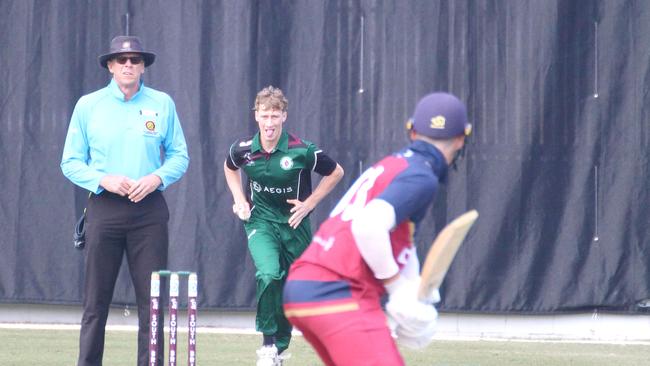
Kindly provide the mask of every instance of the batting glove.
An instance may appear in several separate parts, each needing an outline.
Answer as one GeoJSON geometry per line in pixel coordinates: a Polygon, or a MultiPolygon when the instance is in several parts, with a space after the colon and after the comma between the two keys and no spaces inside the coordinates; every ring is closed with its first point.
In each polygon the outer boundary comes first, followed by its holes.
{"type": "MultiPolygon", "coordinates": [[[[399,276],[396,280],[390,283],[385,286],[389,294],[389,299],[386,305],[386,310],[389,320],[389,324],[399,343],[408,347],[421,348],[429,344],[432,339],[435,332],[438,314],[434,306],[430,303],[426,303],[418,300],[417,295],[420,281],[419,278],[409,279],[403,276],[399,276]]],[[[435,300],[433,296],[427,300],[435,300]]]]}
{"type": "Polygon", "coordinates": [[[427,328],[421,330],[417,335],[409,334],[405,334],[402,327],[397,328],[394,333],[396,337],[397,342],[401,345],[413,349],[419,349],[424,348],[430,344],[435,334],[437,327],[436,321],[432,321],[427,328]]]}

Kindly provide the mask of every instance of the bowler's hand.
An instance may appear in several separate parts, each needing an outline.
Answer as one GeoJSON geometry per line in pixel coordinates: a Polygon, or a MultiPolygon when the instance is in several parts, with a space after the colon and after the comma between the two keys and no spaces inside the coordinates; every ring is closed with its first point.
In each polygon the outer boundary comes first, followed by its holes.
{"type": "Polygon", "coordinates": [[[100,179],[100,186],[109,192],[117,194],[121,196],[126,196],[131,188],[135,181],[125,176],[110,175],[106,175],[100,179]]]}
{"type": "Polygon", "coordinates": [[[297,199],[290,199],[286,202],[294,206],[290,211],[292,214],[287,223],[294,229],[298,227],[302,221],[302,220],[314,209],[304,202],[297,199]]]}
{"type": "Polygon", "coordinates": [[[128,197],[132,202],[136,203],[142,200],[149,194],[158,188],[162,183],[161,178],[154,174],[150,174],[141,178],[138,180],[133,182],[128,192],[128,197]]]}
{"type": "Polygon", "coordinates": [[[250,206],[248,202],[244,201],[245,202],[235,203],[233,206],[233,213],[234,213],[243,221],[248,221],[251,215],[250,206]]]}

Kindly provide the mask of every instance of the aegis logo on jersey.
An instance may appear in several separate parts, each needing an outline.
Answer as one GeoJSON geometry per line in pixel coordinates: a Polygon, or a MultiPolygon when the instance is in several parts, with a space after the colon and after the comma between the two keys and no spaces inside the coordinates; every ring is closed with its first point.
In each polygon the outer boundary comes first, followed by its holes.
{"type": "Polygon", "coordinates": [[[287,187],[269,187],[260,185],[259,183],[255,181],[251,181],[251,185],[253,190],[259,193],[260,192],[264,192],[274,194],[282,194],[291,193],[293,192],[293,188],[291,186],[287,187]]]}

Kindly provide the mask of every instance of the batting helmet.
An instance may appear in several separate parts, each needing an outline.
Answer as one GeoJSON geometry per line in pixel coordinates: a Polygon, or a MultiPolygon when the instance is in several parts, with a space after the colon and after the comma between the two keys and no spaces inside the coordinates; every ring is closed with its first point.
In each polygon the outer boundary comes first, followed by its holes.
{"type": "Polygon", "coordinates": [[[462,135],[469,135],[471,132],[471,124],[468,123],[467,114],[465,105],[455,96],[451,94],[443,92],[437,92],[427,95],[420,100],[416,106],[413,116],[407,123],[407,129],[412,130],[421,135],[436,139],[448,139],[462,135]]]}

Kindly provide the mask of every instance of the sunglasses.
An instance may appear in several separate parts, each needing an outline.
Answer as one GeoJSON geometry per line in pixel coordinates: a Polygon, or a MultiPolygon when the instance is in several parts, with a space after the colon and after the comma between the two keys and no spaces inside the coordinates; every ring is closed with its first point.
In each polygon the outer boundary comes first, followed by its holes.
{"type": "Polygon", "coordinates": [[[128,56],[130,57],[124,56],[119,56],[115,58],[115,61],[119,64],[123,65],[126,64],[127,60],[131,60],[130,61],[132,65],[137,65],[143,62],[143,57],[139,56],[128,56]]]}

